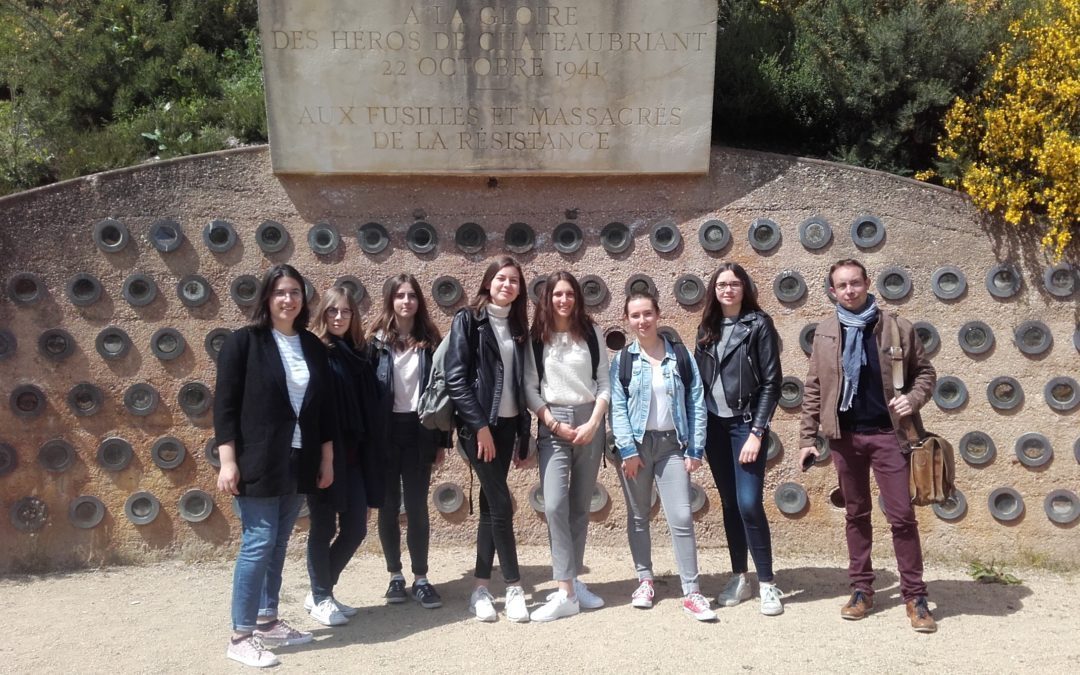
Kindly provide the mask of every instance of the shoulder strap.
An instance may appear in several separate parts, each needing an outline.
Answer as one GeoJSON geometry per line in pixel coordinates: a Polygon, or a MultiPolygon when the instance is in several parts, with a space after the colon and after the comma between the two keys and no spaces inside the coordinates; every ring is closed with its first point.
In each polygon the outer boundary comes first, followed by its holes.
{"type": "Polygon", "coordinates": [[[534,339],[532,342],[532,346],[534,358],[538,375],[538,383],[542,384],[544,376],[543,347],[544,347],[542,340],[534,339]]]}
{"type": "Polygon", "coordinates": [[[892,379],[893,386],[897,393],[903,392],[904,384],[903,364],[904,356],[900,335],[897,317],[892,316],[890,321],[891,341],[891,345],[889,351],[891,361],[892,379]]]}
{"type": "Polygon", "coordinates": [[[594,382],[596,381],[598,368],[600,359],[599,347],[599,343],[595,327],[590,325],[586,333],[586,340],[590,353],[592,368],[592,377],[594,382]]]}
{"type": "Polygon", "coordinates": [[[620,364],[619,371],[619,379],[625,394],[629,398],[629,387],[632,375],[632,356],[625,346],[619,353],[620,364]]]}
{"type": "Polygon", "coordinates": [[[681,342],[677,342],[672,344],[676,355],[677,367],[684,386],[684,390],[688,396],[691,390],[693,378],[692,370],[690,362],[691,357],[687,348],[681,342]]]}

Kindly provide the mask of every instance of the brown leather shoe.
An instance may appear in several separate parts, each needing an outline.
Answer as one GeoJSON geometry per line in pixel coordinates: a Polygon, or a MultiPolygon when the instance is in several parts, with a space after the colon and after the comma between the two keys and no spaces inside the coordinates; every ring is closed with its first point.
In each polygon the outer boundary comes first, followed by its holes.
{"type": "Polygon", "coordinates": [[[872,595],[868,594],[861,590],[855,590],[852,594],[849,600],[841,609],[841,615],[843,619],[850,620],[858,620],[864,618],[873,606],[873,602],[872,595]]]}
{"type": "Polygon", "coordinates": [[[907,601],[906,606],[907,615],[910,620],[912,628],[917,632],[924,633],[934,633],[937,629],[937,624],[928,606],[926,596],[918,596],[916,599],[907,601]]]}

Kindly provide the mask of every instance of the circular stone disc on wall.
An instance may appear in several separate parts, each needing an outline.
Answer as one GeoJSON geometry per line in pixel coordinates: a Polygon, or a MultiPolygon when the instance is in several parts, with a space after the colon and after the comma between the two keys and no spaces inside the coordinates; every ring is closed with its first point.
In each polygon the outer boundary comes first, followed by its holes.
{"type": "Polygon", "coordinates": [[[931,278],[931,286],[934,293],[940,300],[952,300],[962,297],[967,289],[966,275],[957,267],[948,265],[934,271],[931,278]]]}
{"type": "Polygon", "coordinates": [[[535,233],[532,227],[525,223],[521,222],[515,222],[508,226],[504,234],[504,241],[505,247],[513,253],[518,254],[523,254],[533,249],[535,245],[535,233]]]}
{"type": "Polygon", "coordinates": [[[93,232],[93,239],[96,246],[102,251],[109,254],[121,252],[130,242],[130,233],[125,224],[113,219],[105,219],[95,224],[93,232]]]}
{"type": "Polygon", "coordinates": [[[605,346],[611,351],[618,351],[622,349],[626,346],[627,342],[626,334],[618,327],[610,327],[604,330],[605,346]]]}
{"type": "Polygon", "coordinates": [[[996,455],[996,445],[989,435],[980,431],[972,431],[965,434],[959,441],[958,450],[962,458],[968,463],[975,466],[980,466],[988,464],[993,461],[996,455]]]}
{"type": "Polygon", "coordinates": [[[584,302],[587,307],[595,307],[603,303],[608,297],[609,293],[606,284],[601,277],[594,275],[586,275],[580,279],[580,283],[584,302]]]}
{"type": "Polygon", "coordinates": [[[704,222],[701,226],[698,233],[699,242],[705,251],[718,252],[729,246],[731,239],[730,229],[724,221],[714,219],[704,222]]]}
{"type": "Polygon", "coordinates": [[[69,503],[68,516],[70,523],[75,527],[81,529],[91,529],[97,526],[103,520],[106,509],[104,503],[95,496],[78,496],[69,503]]]}
{"type": "Polygon", "coordinates": [[[95,342],[95,346],[96,350],[101,357],[107,360],[115,360],[123,358],[128,352],[131,346],[131,341],[127,333],[117,326],[108,326],[97,335],[95,342]]]}
{"type": "Polygon", "coordinates": [[[435,279],[432,285],[431,292],[432,296],[437,304],[442,307],[451,307],[457,304],[463,296],[464,292],[461,283],[455,278],[451,276],[442,276],[435,279]]]}
{"type": "Polygon", "coordinates": [[[872,215],[860,215],[854,219],[850,227],[850,233],[852,240],[859,249],[869,249],[883,243],[886,233],[886,228],[880,219],[872,215]]]}
{"type": "Polygon", "coordinates": [[[898,300],[906,297],[911,293],[912,283],[909,273],[905,269],[898,267],[892,266],[884,268],[878,275],[876,286],[879,293],[882,297],[888,300],[898,300]]]}
{"type": "Polygon", "coordinates": [[[204,447],[203,455],[207,462],[212,466],[219,469],[221,465],[217,442],[215,437],[210,437],[204,447]]]}
{"type": "Polygon", "coordinates": [[[1000,376],[991,380],[987,386],[986,395],[991,406],[998,410],[1012,410],[1021,404],[1024,399],[1024,393],[1020,382],[1011,376],[1000,376]]]}
{"type": "Polygon", "coordinates": [[[32,532],[41,529],[48,520],[48,508],[44,501],[36,497],[29,496],[21,498],[13,503],[10,512],[10,519],[15,528],[24,532],[32,532]]]}
{"type": "Polygon", "coordinates": [[[464,493],[461,487],[457,484],[453,482],[445,482],[436,486],[432,491],[431,499],[434,506],[439,513],[448,514],[455,513],[461,508],[464,503],[464,493]]]}
{"type": "Polygon", "coordinates": [[[1014,343],[1021,352],[1027,355],[1039,355],[1049,350],[1053,342],[1052,333],[1047,325],[1039,320],[1022,322],[1014,331],[1014,343]]]}
{"type": "Polygon", "coordinates": [[[151,336],[150,347],[153,354],[162,361],[168,361],[173,360],[182,355],[186,347],[186,341],[180,332],[174,328],[166,327],[158,330],[151,336]]]}
{"type": "Polygon", "coordinates": [[[809,356],[812,352],[814,337],[818,323],[814,322],[805,325],[800,331],[799,336],[799,344],[804,353],[809,356]]]}
{"type": "Polygon", "coordinates": [[[74,351],[76,343],[72,335],[64,329],[54,328],[42,332],[38,340],[38,350],[41,355],[50,360],[56,362],[62,361],[71,355],[74,351]]]}
{"type": "Polygon", "coordinates": [[[752,248],[759,252],[765,252],[773,250],[780,245],[782,236],[779,225],[770,219],[766,218],[756,218],[750,225],[748,231],[748,240],[752,248]]]}
{"type": "Polygon", "coordinates": [[[543,484],[538,482],[531,487],[528,493],[528,502],[535,512],[540,513],[545,513],[545,504],[543,492],[543,484]]]}
{"type": "Polygon", "coordinates": [[[627,296],[631,295],[634,292],[645,292],[656,298],[656,287],[652,279],[648,275],[639,273],[630,276],[625,285],[624,289],[627,296]]]}
{"type": "Polygon", "coordinates": [[[793,409],[797,408],[801,405],[803,398],[803,382],[798,377],[792,376],[784,376],[781,385],[778,403],[781,408],[788,409],[793,409]]]}
{"type": "Polygon", "coordinates": [[[160,511],[160,504],[157,498],[151,493],[147,491],[134,492],[129,496],[125,503],[124,510],[127,517],[133,524],[140,525],[145,525],[154,521],[157,517],[160,511]]]}
{"type": "Polygon", "coordinates": [[[594,486],[590,500],[589,509],[590,513],[598,513],[610,502],[610,496],[607,490],[601,483],[597,482],[594,486]]]}
{"type": "Polygon", "coordinates": [[[243,308],[249,307],[255,304],[258,297],[260,281],[253,275],[248,274],[236,277],[230,284],[230,296],[237,305],[243,308]]]}
{"type": "Polygon", "coordinates": [[[12,276],[7,282],[7,292],[12,301],[18,304],[27,305],[36,303],[44,297],[46,289],[40,277],[30,272],[20,272],[12,276]]]}
{"type": "Polygon", "coordinates": [[[234,227],[231,222],[224,220],[213,220],[205,226],[202,233],[203,241],[206,246],[211,252],[218,253],[225,253],[235,246],[237,239],[237,235],[234,227]]]}
{"type": "Polygon", "coordinates": [[[104,401],[104,394],[100,388],[90,383],[77,383],[69,392],[66,399],[69,407],[73,414],[79,417],[92,416],[101,411],[104,401]]]}
{"type": "Polygon", "coordinates": [[[487,237],[486,231],[479,224],[472,222],[467,222],[458,227],[455,233],[455,244],[463,253],[472,254],[478,253],[483,250],[486,243],[487,237]]]}
{"type": "Polygon", "coordinates": [[[1043,281],[1045,289],[1052,295],[1059,298],[1067,298],[1073,295],[1077,286],[1077,272],[1069,263],[1063,262],[1046,269],[1043,274],[1043,281]]]}
{"type": "Polygon", "coordinates": [[[798,271],[790,270],[786,270],[779,273],[774,279],[773,286],[774,294],[780,302],[791,303],[799,301],[805,296],[807,289],[805,281],[798,271]]]}
{"type": "Polygon", "coordinates": [[[676,250],[682,242],[681,233],[673,220],[663,220],[653,225],[650,232],[650,242],[652,246],[657,252],[668,253],[676,250]]]}
{"type": "Polygon", "coordinates": [[[818,456],[814,461],[815,465],[823,465],[830,459],[831,451],[829,441],[820,434],[816,434],[814,437],[814,445],[818,452],[818,456]]]}
{"type": "Polygon", "coordinates": [[[255,235],[256,243],[264,254],[271,254],[279,252],[287,246],[290,240],[290,237],[287,230],[281,223],[271,220],[267,220],[260,224],[256,231],[255,235]]]}
{"type": "Polygon", "coordinates": [[[174,437],[166,436],[157,440],[153,445],[151,449],[151,456],[155,464],[160,468],[167,470],[175,469],[182,464],[186,455],[186,448],[180,440],[174,437]]]}
{"type": "Polygon", "coordinates": [[[12,472],[18,467],[18,456],[16,450],[9,444],[0,442],[0,477],[12,472]]]}
{"type": "Polygon", "coordinates": [[[954,489],[953,493],[943,503],[931,505],[934,512],[940,519],[951,522],[959,520],[966,514],[967,508],[967,503],[964,494],[958,489],[954,489]]]}
{"type": "Polygon", "coordinates": [[[65,293],[69,301],[74,305],[84,307],[92,305],[100,299],[103,291],[100,281],[93,275],[89,273],[79,273],[70,278],[65,287],[65,293]]]}
{"type": "Polygon", "coordinates": [[[583,244],[583,234],[580,228],[577,224],[570,222],[564,222],[554,228],[552,235],[552,240],[554,248],[560,253],[566,255],[571,254],[580,249],[583,244]]]}
{"type": "Polygon", "coordinates": [[[183,411],[190,417],[196,417],[205,413],[210,409],[212,402],[212,395],[209,388],[204,384],[200,382],[188,382],[181,387],[178,393],[178,403],[183,411]]]}
{"type": "Polygon", "coordinates": [[[832,241],[832,229],[827,220],[820,216],[814,216],[802,222],[799,226],[799,233],[800,241],[805,248],[809,250],[819,250],[827,246],[832,241]]]}
{"type": "Polygon", "coordinates": [[[344,275],[337,278],[334,283],[334,286],[343,289],[352,297],[354,302],[358,305],[363,301],[367,294],[366,289],[360,279],[353,275],[344,275]]]}
{"type": "Polygon", "coordinates": [[[433,252],[436,248],[438,244],[438,237],[434,227],[428,223],[423,221],[417,221],[410,226],[406,233],[406,243],[409,249],[418,254],[425,254],[433,252]]]}
{"type": "Polygon", "coordinates": [[[940,346],[940,337],[938,331],[931,323],[924,321],[918,321],[913,324],[916,333],[923,345],[924,351],[927,356],[931,356],[936,353],[940,346]]]}
{"type": "Polygon", "coordinates": [[[1021,435],[1015,442],[1014,451],[1017,458],[1024,465],[1030,467],[1038,467],[1047,464],[1053,458],[1053,450],[1047,437],[1039,433],[1032,432],[1021,435]]]}
{"type": "Polygon", "coordinates": [[[990,326],[981,321],[970,321],[962,325],[958,333],[959,345],[963,351],[971,355],[979,355],[988,352],[994,345],[995,341],[994,334],[990,326]]]}
{"type": "Polygon", "coordinates": [[[153,413],[157,406],[159,401],[159,396],[157,390],[147,383],[137,383],[130,386],[124,393],[124,406],[130,412],[138,416],[147,416],[153,413]]]}
{"type": "Polygon", "coordinates": [[[185,306],[191,308],[198,307],[208,302],[212,294],[212,290],[208,281],[200,275],[192,274],[184,277],[178,282],[176,291],[179,299],[185,306]]]}
{"type": "Polygon", "coordinates": [[[107,471],[121,471],[129,465],[134,457],[133,449],[130,443],[121,437],[111,437],[102,441],[97,450],[96,457],[98,464],[107,471]]]}
{"type": "Polygon", "coordinates": [[[1044,399],[1051,408],[1059,412],[1068,412],[1080,405],[1080,386],[1074,378],[1062,376],[1049,380],[1044,388],[1044,399]]]}
{"type": "Polygon", "coordinates": [[[314,225],[309,229],[307,238],[309,246],[316,255],[324,256],[334,253],[340,245],[340,235],[336,227],[329,223],[321,222],[314,225]]]}
{"type": "Polygon", "coordinates": [[[676,279],[674,286],[674,294],[677,301],[684,306],[692,306],[701,301],[704,297],[706,292],[705,285],[701,278],[694,274],[685,274],[676,279]]]}
{"type": "Polygon", "coordinates": [[[161,253],[170,253],[180,248],[184,240],[184,235],[183,230],[179,222],[175,220],[166,218],[157,221],[152,224],[149,231],[149,240],[152,246],[161,253]]]}
{"type": "Polygon", "coordinates": [[[1080,501],[1075,492],[1067,489],[1056,489],[1048,493],[1044,501],[1044,510],[1051,521],[1060,524],[1069,524],[1080,518],[1080,501]]]}
{"type": "Polygon", "coordinates": [[[1008,522],[1015,520],[1024,513],[1024,501],[1020,493],[1010,487],[1001,487],[992,491],[988,498],[988,508],[992,516],[999,521],[1008,522]]]}
{"type": "Polygon", "coordinates": [[[204,348],[209,357],[216,362],[218,356],[226,338],[232,331],[229,329],[220,327],[208,331],[204,339],[204,348]]]}
{"type": "Polygon", "coordinates": [[[1012,297],[1018,293],[1022,284],[1022,278],[1017,268],[1009,263],[1001,263],[991,268],[986,275],[985,284],[988,291],[993,297],[1003,299],[1012,297]]]}
{"type": "Polygon", "coordinates": [[[766,461],[771,462],[781,455],[783,451],[783,445],[779,435],[774,432],[771,428],[769,430],[765,440],[766,461]]]}
{"type": "Polygon", "coordinates": [[[538,304],[546,286],[547,276],[539,275],[532,279],[528,286],[528,294],[529,298],[533,303],[538,304]]]}
{"type": "Polygon", "coordinates": [[[12,391],[9,400],[10,408],[15,415],[25,418],[37,417],[45,409],[46,399],[44,392],[38,387],[32,384],[17,385],[12,391]]]}
{"type": "Polygon", "coordinates": [[[122,288],[122,297],[131,305],[135,307],[140,307],[148,305],[156,298],[158,290],[153,278],[146,274],[142,273],[135,273],[128,276],[123,283],[122,288]]]}
{"type": "Polygon", "coordinates": [[[37,458],[39,465],[48,471],[56,473],[66,472],[74,463],[76,458],[75,448],[68,442],[62,439],[53,439],[46,442],[39,448],[37,458]]]}
{"type": "Polygon", "coordinates": [[[968,394],[966,386],[962,380],[954,376],[946,376],[938,379],[935,385],[932,396],[935,402],[942,410],[954,410],[960,408],[967,402],[968,394]]]}
{"type": "Polygon", "coordinates": [[[629,228],[624,224],[620,222],[611,222],[604,226],[600,233],[600,237],[602,245],[607,252],[614,254],[622,253],[628,249],[633,241],[629,228]]]}
{"type": "Polygon", "coordinates": [[[804,488],[797,483],[791,482],[785,482],[778,486],[774,494],[774,500],[779,510],[786,515],[796,515],[803,511],[808,505],[808,497],[804,488]]]}
{"type": "Polygon", "coordinates": [[[357,231],[357,236],[359,245],[364,252],[372,255],[380,253],[388,247],[390,243],[390,237],[385,227],[379,223],[375,222],[369,222],[359,227],[357,231]]]}
{"type": "Polygon", "coordinates": [[[181,518],[187,522],[196,523],[206,520],[211,514],[214,508],[213,496],[200,489],[194,488],[186,491],[180,498],[178,504],[178,511],[181,518]]]}
{"type": "Polygon", "coordinates": [[[700,512],[707,502],[707,494],[700,484],[692,481],[690,484],[690,507],[692,512],[696,513],[700,512]]]}

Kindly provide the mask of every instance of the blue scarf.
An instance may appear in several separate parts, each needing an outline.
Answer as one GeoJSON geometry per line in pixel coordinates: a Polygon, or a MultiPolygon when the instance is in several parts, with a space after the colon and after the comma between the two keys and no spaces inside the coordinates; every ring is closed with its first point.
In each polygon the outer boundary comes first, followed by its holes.
{"type": "Polygon", "coordinates": [[[856,314],[846,309],[837,302],[836,309],[839,323],[848,329],[844,333],[842,363],[844,379],[841,394],[839,410],[846,411],[850,409],[854,397],[858,391],[859,376],[862,366],[866,364],[866,354],[862,344],[865,327],[877,319],[878,309],[875,296],[868,293],[868,301],[864,309],[856,314]]]}

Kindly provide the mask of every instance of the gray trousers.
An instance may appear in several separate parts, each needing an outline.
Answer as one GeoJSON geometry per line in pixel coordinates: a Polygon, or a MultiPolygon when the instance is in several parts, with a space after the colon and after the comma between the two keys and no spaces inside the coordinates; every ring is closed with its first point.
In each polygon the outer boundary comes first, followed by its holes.
{"type": "MultiPolygon", "coordinates": [[[[604,425],[601,424],[590,443],[580,446],[575,446],[555,436],[543,424],[539,427],[537,444],[546,518],[548,526],[552,560],[553,579],[557,581],[569,581],[577,577],[583,568],[591,500],[596,482],[606,437],[604,425]]],[[[588,422],[596,403],[591,402],[575,406],[547,405],[553,416],[565,424],[576,426],[588,422]]]]}
{"type": "Polygon", "coordinates": [[[684,457],[675,431],[646,431],[642,443],[638,445],[638,452],[643,465],[634,479],[628,479],[620,468],[619,474],[627,505],[627,529],[629,544],[639,580],[652,579],[651,539],[649,529],[649,517],[654,481],[668,523],[684,595],[699,591],[698,566],[694,525],[690,503],[690,480],[684,464],[684,457]]]}

